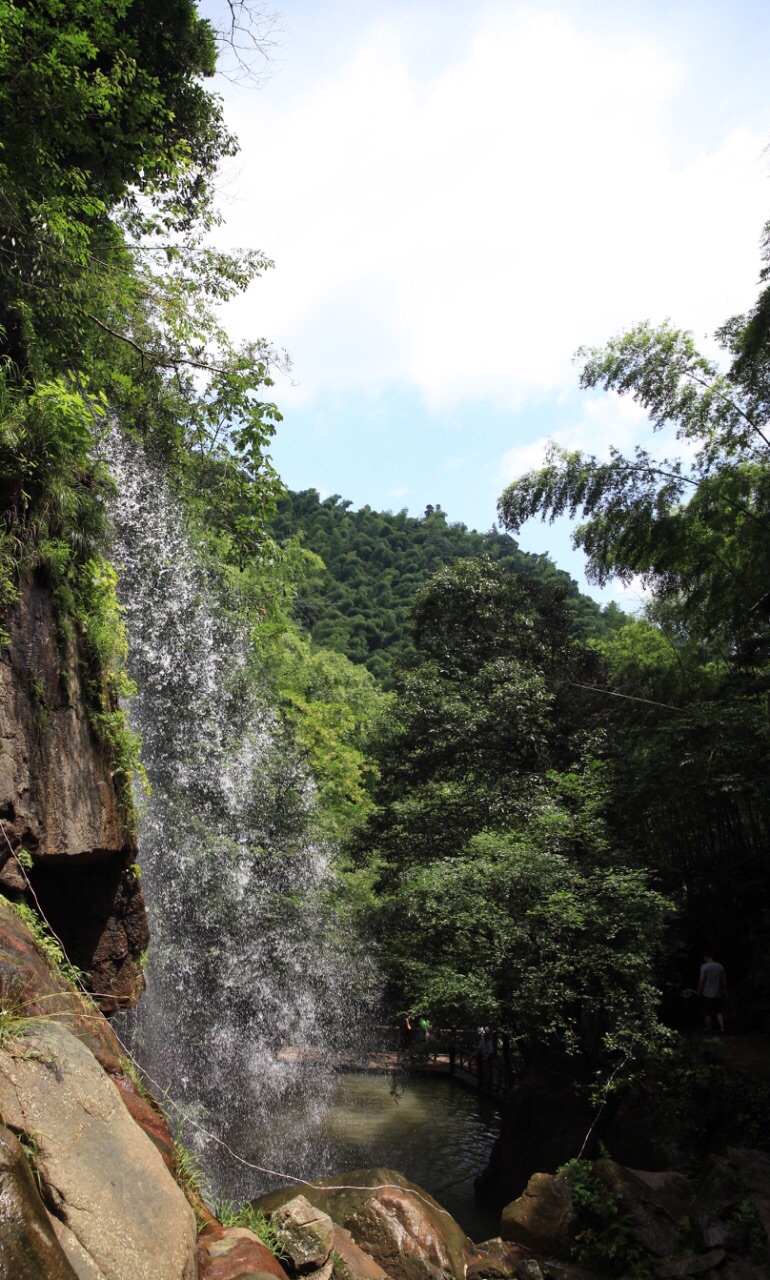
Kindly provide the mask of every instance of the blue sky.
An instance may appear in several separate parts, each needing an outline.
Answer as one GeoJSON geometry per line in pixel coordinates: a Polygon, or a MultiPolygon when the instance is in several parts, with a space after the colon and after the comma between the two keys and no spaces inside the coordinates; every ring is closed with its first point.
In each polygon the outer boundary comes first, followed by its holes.
{"type": "MultiPolygon", "coordinates": [[[[340,493],[360,505],[420,512],[428,502],[441,504],[452,519],[488,529],[503,485],[540,460],[547,438],[602,454],[612,442],[627,448],[650,439],[645,419],[633,404],[579,392],[572,354],[580,343],[598,343],[638,320],[673,318],[703,338],[756,297],[759,234],[770,210],[768,177],[770,6],[756,4],[486,3],[288,0],[280,6],[274,60],[261,87],[221,82],[227,113],[243,147],[221,182],[225,243],[259,247],[275,260],[275,269],[229,310],[228,324],[236,337],[266,337],[292,356],[293,377],[280,379],[275,394],[285,415],[272,453],[288,486],[340,493]]],[[[570,548],[568,527],[530,523],[518,537],[522,547],[548,552],[583,583],[581,557],[570,548]]],[[[612,588],[602,593],[634,604],[637,597],[612,588]]]]}

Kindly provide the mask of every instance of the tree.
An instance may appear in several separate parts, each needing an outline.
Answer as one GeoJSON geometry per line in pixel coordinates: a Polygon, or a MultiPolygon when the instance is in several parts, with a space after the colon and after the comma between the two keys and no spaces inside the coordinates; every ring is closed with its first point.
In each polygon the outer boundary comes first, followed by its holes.
{"type": "Polygon", "coordinates": [[[265,451],[280,413],[260,389],[271,386],[271,347],[261,339],[233,347],[219,320],[218,307],[271,264],[257,251],[222,255],[205,243],[215,221],[213,179],[220,160],[237,146],[224,124],[220,101],[202,83],[215,70],[216,38],[210,23],[199,16],[194,0],[108,0],[92,6],[78,0],[0,1],[0,374],[26,398],[59,379],[69,395],[80,396],[85,418],[96,404],[107,405],[164,453],[193,493],[207,482],[219,492],[206,506],[209,520],[227,529],[236,559],[257,547],[280,486],[265,451]]]}
{"type": "MultiPolygon", "coordinates": [[[[657,878],[685,907],[685,940],[694,955],[705,940],[717,941],[736,975],[760,971],[758,958],[767,951],[767,910],[770,900],[766,858],[770,819],[766,784],[768,761],[767,703],[770,675],[770,290],[765,286],[753,311],[729,320],[715,335],[730,361],[725,370],[699,352],[691,335],[670,325],[641,324],[599,349],[581,350],[581,384],[632,396],[648,413],[654,429],[673,426],[684,453],[671,460],[638,448],[630,458],[611,449],[609,461],[552,448],[544,468],[516,480],[499,499],[504,525],[514,531],[530,516],[582,515],[573,540],[587,553],[589,574],[598,582],[640,575],[651,593],[646,618],[600,641],[610,691],[621,695],[606,712],[607,758],[613,763],[614,830],[633,812],[628,851],[638,863],[654,868],[657,878]]],[[[764,234],[763,284],[770,268],[770,223],[764,234]]]]}
{"type": "Polygon", "coordinates": [[[114,418],[164,456],[179,486],[196,495],[198,510],[220,534],[220,554],[240,563],[260,545],[279,485],[265,450],[280,414],[262,389],[271,385],[269,345],[260,340],[233,347],[219,320],[218,307],[269,265],[263,254],[218,254],[205,240],[216,220],[213,181],[219,161],[235,149],[218,100],[203,83],[215,71],[216,35],[191,0],[100,0],[0,0],[0,610],[14,602],[24,576],[37,570],[52,589],[62,635],[78,629],[88,710],[130,804],[130,767],[136,763],[136,745],[123,722],[118,700],[126,694],[125,645],[115,594],[115,572],[105,559],[110,478],[97,444],[114,418]]]}
{"type": "Polygon", "coordinates": [[[479,1020],[512,1030],[535,1048],[587,1054],[592,1059],[642,1059],[663,1044],[665,1036],[659,1022],[656,965],[671,905],[650,888],[643,873],[631,869],[582,865],[570,855],[576,832],[554,796],[522,831],[475,836],[461,857],[440,860],[411,872],[386,906],[391,959],[406,1005],[428,1010],[445,1025],[475,1026],[479,1020]]]}
{"type": "Polygon", "coordinates": [[[564,591],[566,607],[581,623],[586,634],[597,633],[604,628],[604,617],[595,602],[579,594],[575,583],[546,558],[521,553],[512,537],[497,532],[480,534],[459,523],[449,523],[441,508],[431,508],[423,518],[408,517],[407,513],[374,512],[367,508],[351,513],[351,503],[335,495],[322,501],[314,490],[286,494],[281,499],[270,530],[280,542],[301,534],[307,547],[321,557],[329,572],[308,584],[308,592],[298,602],[298,616],[318,643],[330,643],[366,666],[388,688],[392,687],[397,666],[413,659],[411,606],[416,594],[441,567],[485,555],[512,574],[534,574],[564,591]],[[354,624],[357,617],[364,618],[364,633],[354,624]]]}
{"type": "Polygon", "coordinates": [[[463,559],[439,573],[417,596],[414,608],[416,659],[401,674],[385,720],[370,746],[382,780],[374,788],[378,809],[365,832],[365,842],[385,863],[383,883],[399,877],[410,863],[423,863],[462,851],[469,837],[485,829],[505,830],[522,823],[535,806],[548,769],[568,768],[582,753],[584,731],[578,708],[584,695],[575,682],[589,680],[597,659],[577,638],[573,618],[560,591],[531,576],[514,575],[487,559],[463,559]]]}
{"type": "Polygon", "coordinates": [[[517,479],[502,495],[498,509],[507,528],[514,530],[536,513],[552,520],[563,513],[584,516],[574,534],[574,543],[587,553],[589,577],[602,584],[615,575],[625,581],[639,574],[656,602],[667,607],[667,619],[673,626],[675,615],[682,630],[740,664],[755,664],[767,657],[770,635],[762,602],[770,587],[770,476],[766,420],[763,398],[754,392],[746,367],[745,343],[750,320],[733,319],[719,332],[723,346],[736,357],[727,374],[697,351],[691,335],[666,324],[656,329],[645,323],[612,341],[603,349],[581,350],[583,388],[600,386],[634,397],[648,412],[656,430],[672,423],[678,439],[698,446],[692,461],[656,459],[640,448],[630,460],[612,448],[609,462],[552,447],[545,467],[517,479]]]}
{"type": "Polygon", "coordinates": [[[85,5],[76,0],[36,3],[3,0],[0,12],[2,26],[0,112],[3,145],[0,173],[3,200],[0,222],[3,251],[0,264],[7,350],[19,364],[26,356],[24,331],[29,325],[69,349],[75,344],[64,319],[69,303],[89,293],[89,276],[104,276],[121,238],[110,215],[121,206],[136,228],[184,232],[210,214],[210,181],[221,155],[233,151],[234,141],[225,128],[218,100],[205,91],[198,78],[214,73],[216,40],[210,24],[198,16],[193,0],[168,0],[160,7],[141,0],[105,0],[97,5],[85,5]],[[64,291],[64,306],[55,307],[56,291],[64,291]]]}
{"type": "Polygon", "coordinates": [[[628,866],[624,845],[607,826],[608,791],[602,766],[590,757],[602,747],[603,735],[593,731],[590,697],[583,686],[597,679],[598,657],[585,643],[561,590],[535,576],[512,575],[490,560],[464,559],[441,571],[417,596],[414,610],[416,658],[401,674],[382,723],[376,724],[372,748],[379,774],[372,790],[378,807],[356,839],[360,862],[372,868],[377,896],[370,916],[393,999],[400,1007],[426,1008],[445,1025],[489,1020],[526,1038],[530,1048],[586,1053],[593,1058],[641,1056],[660,1041],[654,971],[669,907],[640,867],[628,866]]]}

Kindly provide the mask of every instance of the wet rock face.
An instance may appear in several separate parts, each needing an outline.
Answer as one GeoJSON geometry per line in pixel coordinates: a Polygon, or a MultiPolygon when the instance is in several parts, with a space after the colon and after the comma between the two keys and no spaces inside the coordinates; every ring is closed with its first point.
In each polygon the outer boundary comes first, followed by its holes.
{"type": "Polygon", "coordinates": [[[11,641],[0,654],[0,892],[27,892],[27,883],[9,847],[30,852],[34,865],[28,874],[51,925],[62,940],[73,963],[91,975],[92,984],[106,1013],[135,1003],[143,985],[137,961],[147,944],[148,934],[140,883],[127,870],[136,859],[136,843],[125,823],[109,763],[88,721],[77,645],[67,642],[58,629],[50,590],[39,576],[32,576],[24,583],[21,600],[2,619],[11,641]]]}
{"type": "Polygon", "coordinates": [[[107,1280],[193,1280],[196,1275],[196,1227],[193,1213],[178,1186],[169,1175],[159,1151],[128,1114],[117,1088],[82,1042],[59,1023],[49,1020],[35,1023],[0,1050],[0,1109],[10,1129],[28,1135],[43,1202],[58,1242],[78,1278],[103,1277],[107,1280]]]}

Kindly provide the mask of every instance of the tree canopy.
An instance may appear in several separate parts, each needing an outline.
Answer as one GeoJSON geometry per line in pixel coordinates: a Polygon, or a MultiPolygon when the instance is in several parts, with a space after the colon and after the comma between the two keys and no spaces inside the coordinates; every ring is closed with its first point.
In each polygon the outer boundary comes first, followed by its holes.
{"type": "Polygon", "coordinates": [[[587,553],[589,574],[600,584],[615,576],[627,580],[639,574],[672,625],[675,614],[683,631],[741,664],[763,661],[768,652],[767,608],[761,603],[770,589],[770,486],[768,429],[762,401],[745,361],[749,318],[735,318],[719,331],[720,342],[735,359],[726,374],[697,351],[692,335],[665,324],[656,329],[646,322],[610,342],[604,349],[581,350],[583,388],[600,387],[633,397],[647,411],[655,429],[671,424],[688,451],[684,457],[658,459],[639,447],[630,459],[611,449],[609,462],[552,447],[546,466],[515,481],[502,495],[499,506],[504,525],[515,532],[530,516],[583,515],[573,541],[587,553]]]}
{"type": "Polygon", "coordinates": [[[409,516],[407,512],[374,512],[368,505],[354,512],[352,503],[336,495],[322,500],[315,489],[297,493],[288,492],[280,499],[271,530],[279,542],[297,535],[326,567],[308,578],[294,601],[295,614],[318,644],[343,652],[355,662],[364,664],[387,689],[392,686],[395,665],[413,659],[412,606],[418,592],[443,568],[469,558],[485,556],[512,574],[532,574],[564,593],[565,607],[576,617],[587,634],[597,634],[619,621],[615,607],[604,610],[580,591],[569,575],[557,569],[549,557],[521,552],[513,538],[494,529],[486,533],[473,532],[460,522],[451,522],[440,507],[429,506],[421,517],[409,516]]]}

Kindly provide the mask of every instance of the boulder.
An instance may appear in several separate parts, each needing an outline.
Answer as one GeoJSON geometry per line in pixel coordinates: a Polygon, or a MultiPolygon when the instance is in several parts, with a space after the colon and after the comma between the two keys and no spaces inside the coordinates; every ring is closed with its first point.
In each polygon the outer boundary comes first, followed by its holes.
{"type": "Polygon", "coordinates": [[[29,1163],[15,1135],[0,1125],[0,1277],[11,1280],[78,1280],[78,1276],[58,1242],[38,1192],[29,1163]]]}
{"type": "Polygon", "coordinates": [[[517,1266],[525,1257],[525,1253],[519,1246],[496,1237],[476,1245],[476,1256],[469,1261],[466,1274],[466,1280],[507,1280],[514,1275],[517,1266]]]}
{"type": "Polygon", "coordinates": [[[767,1280],[768,1274],[768,1268],[764,1263],[754,1264],[747,1259],[741,1258],[737,1259],[729,1259],[717,1270],[703,1280],[767,1280]]]}
{"type": "Polygon", "coordinates": [[[660,1280],[685,1280],[689,1277],[700,1276],[718,1267],[725,1259],[725,1251],[721,1249],[716,1249],[697,1256],[685,1256],[677,1258],[669,1258],[659,1262],[655,1266],[655,1276],[660,1280]]]}
{"type": "Polygon", "coordinates": [[[330,1256],[326,1263],[318,1269],[305,1274],[308,1280],[332,1280],[334,1270],[335,1260],[330,1256]]]}
{"type": "Polygon", "coordinates": [[[372,1257],[357,1245],[349,1231],[335,1224],[332,1242],[332,1254],[334,1259],[333,1272],[334,1280],[389,1280],[387,1274],[372,1257]]]}
{"type": "Polygon", "coordinates": [[[537,1173],[531,1177],[522,1195],[503,1209],[501,1219],[501,1235],[504,1240],[511,1240],[537,1252],[558,1257],[569,1258],[577,1228],[577,1219],[573,1203],[570,1182],[566,1176],[537,1173]]]}
{"type": "Polygon", "coordinates": [[[694,1204],[694,1189],[690,1181],[678,1173],[637,1171],[625,1168],[608,1159],[595,1161],[591,1175],[604,1184],[617,1199],[621,1212],[625,1213],[629,1225],[640,1248],[654,1257],[665,1258],[677,1253],[681,1246],[681,1223],[688,1220],[694,1204]]]}
{"type": "Polygon", "coordinates": [[[106,1019],[97,1014],[92,1004],[62,978],[28,928],[15,912],[8,901],[0,896],[0,1005],[7,1010],[18,1009],[20,1015],[53,1018],[69,1028],[89,1048],[108,1070],[120,1070],[121,1048],[106,1019]]]}
{"type": "MultiPolygon", "coordinates": [[[[449,1214],[419,1186],[393,1170],[376,1168],[348,1173],[302,1186],[300,1190],[310,1203],[327,1213],[337,1225],[345,1227],[357,1245],[366,1253],[394,1280],[464,1280],[466,1257],[474,1252],[473,1244],[449,1214]]],[[[297,1194],[296,1188],[270,1193],[253,1201],[254,1205],[272,1216],[277,1208],[297,1194]]]]}
{"type": "Polygon", "coordinates": [[[198,1269],[199,1280],[277,1280],[288,1280],[286,1272],[272,1253],[254,1233],[244,1228],[223,1228],[213,1222],[200,1234],[198,1245],[198,1269]]]}
{"type": "Polygon", "coordinates": [[[0,1050],[0,1109],[10,1129],[28,1136],[52,1227],[79,1280],[195,1280],[196,1225],[192,1211],[164,1165],[160,1152],[130,1117],[115,1086],[86,1047],[69,1030],[53,1021],[41,1021],[0,1050]]]}
{"type": "Polygon", "coordinates": [[[167,1121],[157,1104],[147,1096],[143,1096],[132,1079],[120,1072],[110,1073],[122,1100],[132,1118],[142,1129],[157,1148],[171,1176],[176,1176],[176,1155],[173,1136],[167,1121]]]}
{"type": "Polygon", "coordinates": [[[334,1227],[331,1217],[326,1213],[316,1208],[302,1195],[298,1195],[276,1209],[270,1218],[281,1247],[293,1271],[301,1273],[314,1272],[323,1267],[331,1253],[334,1227]]]}
{"type": "Polygon", "coordinates": [[[515,1280],[543,1280],[543,1274],[539,1264],[535,1259],[524,1259],[518,1262],[514,1272],[515,1280]]]}
{"type": "Polygon", "coordinates": [[[765,1237],[770,1261],[770,1155],[760,1151],[729,1147],[725,1156],[709,1156],[698,1184],[698,1206],[697,1225],[703,1243],[729,1243],[732,1235],[730,1221],[733,1213],[746,1201],[753,1206],[765,1237]]]}

